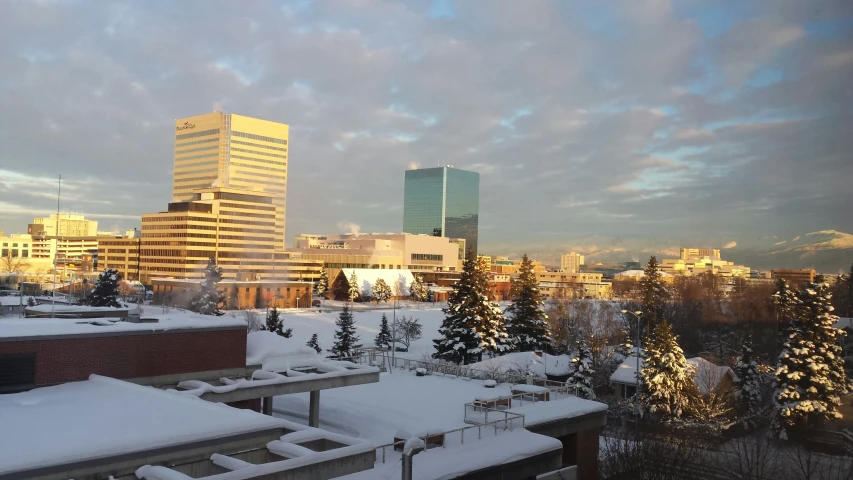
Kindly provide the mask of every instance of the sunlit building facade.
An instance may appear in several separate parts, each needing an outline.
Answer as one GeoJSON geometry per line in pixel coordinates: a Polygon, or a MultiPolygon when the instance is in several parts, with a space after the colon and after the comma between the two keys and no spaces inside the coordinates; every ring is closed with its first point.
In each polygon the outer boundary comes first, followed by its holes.
{"type": "Polygon", "coordinates": [[[174,167],[172,201],[177,202],[192,200],[194,191],[201,188],[222,187],[260,192],[272,198],[274,204],[280,208],[274,221],[275,236],[278,247],[284,249],[289,125],[233,114],[215,112],[208,114],[184,118],[175,121],[174,167]]]}
{"type": "Polygon", "coordinates": [[[443,167],[409,170],[405,172],[403,232],[465,239],[466,247],[476,254],[478,246],[479,196],[479,173],[461,170],[448,166],[443,167]]]}

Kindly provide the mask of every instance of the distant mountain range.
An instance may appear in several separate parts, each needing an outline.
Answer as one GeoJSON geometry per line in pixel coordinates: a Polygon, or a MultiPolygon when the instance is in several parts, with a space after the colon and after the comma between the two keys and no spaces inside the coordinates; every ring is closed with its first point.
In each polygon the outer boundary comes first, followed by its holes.
{"type": "Polygon", "coordinates": [[[853,261],[853,235],[835,230],[822,230],[795,237],[790,240],[784,240],[776,241],[763,248],[759,246],[753,249],[736,249],[728,250],[724,258],[759,269],[782,268],[812,268],[821,273],[833,274],[845,271],[849,272],[850,266],[853,261]]]}

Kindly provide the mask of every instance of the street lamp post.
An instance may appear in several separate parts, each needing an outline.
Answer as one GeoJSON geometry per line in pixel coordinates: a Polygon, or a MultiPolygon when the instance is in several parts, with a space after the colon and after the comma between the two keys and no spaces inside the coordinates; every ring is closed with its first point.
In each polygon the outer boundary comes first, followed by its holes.
{"type": "Polygon", "coordinates": [[[641,381],[640,356],[640,332],[641,328],[640,319],[643,313],[642,311],[636,311],[632,312],[624,309],[620,313],[633,315],[637,321],[636,336],[636,377],[637,381],[636,390],[636,397],[637,405],[635,409],[635,413],[637,417],[635,426],[636,430],[636,441],[639,441],[639,405],[641,381]]]}

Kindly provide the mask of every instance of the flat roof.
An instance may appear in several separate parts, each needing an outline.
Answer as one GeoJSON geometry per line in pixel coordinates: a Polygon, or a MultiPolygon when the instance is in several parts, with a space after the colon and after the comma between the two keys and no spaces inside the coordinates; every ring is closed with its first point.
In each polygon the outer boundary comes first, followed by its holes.
{"type": "Polygon", "coordinates": [[[89,380],[36,389],[21,393],[0,396],[0,475],[37,468],[108,457],[156,448],[176,446],[197,441],[219,438],[276,428],[293,428],[291,423],[257,413],[208,402],[182,394],[134,384],[92,374],[89,380]]]}
{"type": "Polygon", "coordinates": [[[70,318],[0,318],[0,341],[19,338],[84,335],[88,336],[121,333],[152,333],[191,329],[222,329],[247,328],[244,320],[227,316],[210,316],[174,309],[165,313],[158,307],[146,307],[150,314],[144,311],[141,318],[157,318],[157,323],[135,323],[124,321],[118,318],[100,318],[92,319],[70,318]]]}
{"type": "MultiPolygon", "coordinates": [[[[479,398],[492,398],[511,395],[511,384],[500,384],[493,388],[486,388],[482,380],[469,380],[432,375],[419,377],[413,372],[394,370],[392,374],[381,373],[379,382],[323,391],[320,397],[320,427],[334,432],[351,435],[355,433],[380,445],[392,442],[396,433],[405,432],[412,435],[425,431],[446,431],[469,426],[465,422],[465,404],[479,398]]],[[[525,426],[582,416],[586,414],[607,411],[606,404],[574,397],[570,397],[513,408],[509,411],[525,414],[525,426]]],[[[309,394],[293,394],[275,397],[273,409],[276,415],[296,420],[308,414],[309,394]]]]}

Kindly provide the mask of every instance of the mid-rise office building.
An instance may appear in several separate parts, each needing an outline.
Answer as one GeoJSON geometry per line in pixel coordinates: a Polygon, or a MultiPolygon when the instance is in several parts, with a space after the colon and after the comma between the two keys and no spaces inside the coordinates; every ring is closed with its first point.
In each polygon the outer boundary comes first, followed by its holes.
{"type": "Polygon", "coordinates": [[[178,119],[175,123],[174,170],[173,181],[173,202],[191,201],[197,188],[223,187],[264,193],[279,208],[274,219],[274,234],[278,248],[284,248],[289,125],[238,115],[215,112],[208,114],[178,119]]]}
{"type": "Polygon", "coordinates": [[[576,273],[581,271],[581,266],[584,265],[584,256],[574,252],[567,254],[561,255],[561,262],[560,271],[567,273],[576,273]]]}
{"type": "Polygon", "coordinates": [[[450,166],[443,167],[407,170],[405,174],[403,232],[413,234],[422,234],[441,237],[465,239],[466,247],[476,255],[478,246],[479,201],[479,173],[456,169],[450,166]]]}
{"type": "Polygon", "coordinates": [[[97,221],[85,219],[83,215],[64,213],[58,214],[52,214],[48,217],[34,218],[33,223],[28,225],[28,233],[35,236],[56,237],[93,237],[97,235],[98,223],[97,221]]]}
{"type": "Polygon", "coordinates": [[[109,269],[116,269],[123,279],[130,280],[138,280],[148,284],[147,278],[142,275],[141,260],[139,253],[141,242],[141,232],[132,229],[122,236],[103,236],[98,238],[97,261],[97,270],[109,269]]]}
{"type": "Polygon", "coordinates": [[[165,277],[193,279],[202,278],[209,260],[213,259],[223,271],[223,277],[240,281],[273,279],[314,281],[318,279],[322,264],[317,261],[300,259],[298,255],[281,249],[276,226],[281,208],[272,198],[262,193],[230,188],[214,187],[195,190],[190,200],[170,203],[167,211],[142,215],[141,273],[153,277],[165,277]]]}

